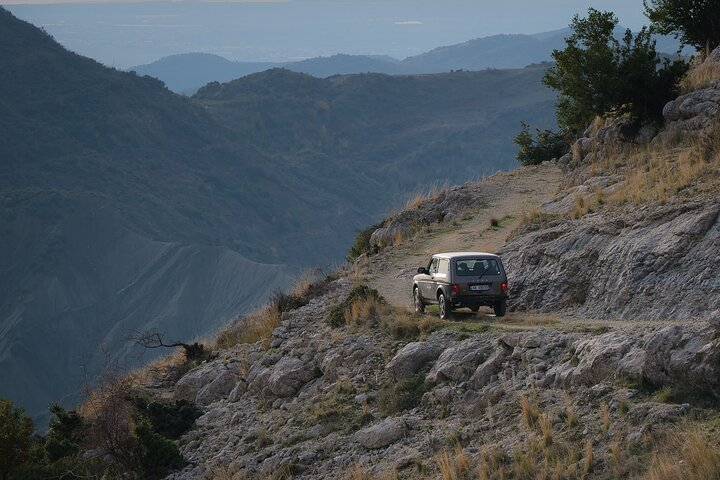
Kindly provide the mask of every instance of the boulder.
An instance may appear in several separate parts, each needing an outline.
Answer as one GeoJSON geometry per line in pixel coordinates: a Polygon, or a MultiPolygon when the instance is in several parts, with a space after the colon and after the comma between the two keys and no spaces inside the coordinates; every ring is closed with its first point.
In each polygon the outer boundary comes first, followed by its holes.
{"type": "Polygon", "coordinates": [[[289,397],[294,395],[303,386],[318,375],[318,370],[313,363],[304,362],[298,358],[292,357],[284,357],[275,364],[267,381],[267,388],[262,392],[266,395],[270,394],[277,397],[289,397]]]}
{"type": "Polygon", "coordinates": [[[483,363],[494,351],[495,347],[490,339],[485,338],[483,339],[468,339],[444,350],[427,376],[426,379],[432,382],[448,381],[461,382],[466,381],[472,376],[479,364],[483,363]]]}
{"type": "Polygon", "coordinates": [[[238,379],[235,373],[229,369],[225,369],[218,374],[211,382],[203,386],[198,392],[196,396],[196,402],[200,405],[208,405],[218,400],[226,398],[235,387],[238,379]]]}
{"type": "Polygon", "coordinates": [[[397,380],[403,379],[418,373],[429,363],[436,360],[446,347],[440,343],[429,341],[417,342],[408,344],[399,350],[385,368],[386,372],[393,378],[397,380]]]}
{"type": "Polygon", "coordinates": [[[399,440],[405,436],[406,432],[406,428],[404,422],[397,418],[388,418],[377,424],[367,427],[358,431],[355,435],[355,439],[367,449],[377,449],[385,447],[399,440]]]}
{"type": "Polygon", "coordinates": [[[175,385],[174,390],[176,398],[194,402],[196,402],[197,393],[213,382],[218,377],[225,374],[228,370],[226,366],[219,362],[211,362],[200,365],[183,376],[175,385]]]}

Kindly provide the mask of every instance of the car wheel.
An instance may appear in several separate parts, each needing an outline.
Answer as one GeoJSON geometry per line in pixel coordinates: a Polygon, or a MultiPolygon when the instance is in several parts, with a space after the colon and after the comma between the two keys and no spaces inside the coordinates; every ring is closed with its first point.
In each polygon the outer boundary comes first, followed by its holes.
{"type": "Polygon", "coordinates": [[[419,288],[415,287],[413,290],[413,294],[414,308],[416,313],[424,313],[425,309],[425,305],[420,295],[419,288]]]}
{"type": "Polygon", "coordinates": [[[479,306],[472,306],[474,307],[469,307],[470,309],[473,313],[477,313],[479,310],[479,306]]]}
{"type": "Polygon", "coordinates": [[[438,303],[439,315],[440,319],[445,320],[449,318],[450,314],[450,307],[443,293],[440,293],[438,297],[438,303]]]}
{"type": "Polygon", "coordinates": [[[497,317],[504,317],[506,313],[507,300],[500,300],[494,303],[494,312],[497,317]]]}

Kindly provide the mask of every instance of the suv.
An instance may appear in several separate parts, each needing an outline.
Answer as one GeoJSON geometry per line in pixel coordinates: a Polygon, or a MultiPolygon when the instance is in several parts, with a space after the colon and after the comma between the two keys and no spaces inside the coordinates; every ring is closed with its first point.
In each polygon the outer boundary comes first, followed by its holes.
{"type": "Polygon", "coordinates": [[[419,267],[413,281],[413,296],[415,312],[423,312],[426,304],[438,304],[440,319],[447,319],[453,309],[465,307],[476,313],[482,305],[492,307],[496,316],[503,317],[506,312],[508,281],[501,259],[496,255],[479,252],[454,252],[434,255],[430,260],[427,267],[419,267]]]}

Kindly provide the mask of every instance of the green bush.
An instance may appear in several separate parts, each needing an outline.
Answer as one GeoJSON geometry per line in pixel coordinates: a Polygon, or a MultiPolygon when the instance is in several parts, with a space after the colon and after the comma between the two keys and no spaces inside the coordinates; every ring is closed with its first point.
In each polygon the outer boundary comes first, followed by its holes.
{"type": "Polygon", "coordinates": [[[645,11],[652,24],[652,28],[660,34],[673,34],[680,39],[683,44],[692,46],[700,51],[704,51],[706,55],[720,44],[720,3],[716,0],[695,0],[691,2],[687,0],[644,0],[645,11]]]}
{"type": "Polygon", "coordinates": [[[570,138],[568,134],[564,132],[555,133],[550,130],[542,130],[536,129],[536,133],[534,136],[530,131],[530,126],[523,121],[521,124],[521,131],[514,137],[513,141],[519,148],[516,158],[522,165],[536,165],[546,161],[559,158],[568,152],[570,144],[570,138]]]}
{"type": "Polygon", "coordinates": [[[184,467],[186,463],[175,444],[171,441],[154,431],[151,424],[147,421],[141,421],[135,428],[135,433],[138,444],[139,461],[140,469],[144,478],[153,479],[160,479],[164,477],[172,471],[184,467]]]}
{"type": "Polygon", "coordinates": [[[377,248],[370,245],[370,239],[373,232],[382,226],[381,224],[377,224],[360,231],[355,238],[355,242],[349,251],[346,257],[346,260],[351,263],[353,262],[362,255],[366,254],[370,255],[371,254],[377,253],[377,248]]]}
{"type": "Polygon", "coordinates": [[[170,439],[176,439],[186,432],[191,429],[197,418],[201,417],[202,413],[194,404],[184,400],[177,400],[172,403],[152,401],[146,399],[142,397],[134,397],[132,400],[133,405],[139,415],[150,423],[153,429],[159,434],[170,439]]]}
{"type": "Polygon", "coordinates": [[[566,39],[566,49],[553,51],[555,64],[548,69],[542,83],[560,92],[556,110],[558,122],[562,128],[572,132],[581,131],[597,116],[630,114],[637,125],[662,119],[662,106],[679,94],[678,83],[687,70],[687,64],[678,60],[671,63],[667,59],[659,69],[660,59],[649,30],[644,27],[635,37],[629,29],[621,42],[614,37],[614,31],[618,23],[617,17],[611,12],[601,12],[591,8],[586,19],[575,16],[570,26],[573,33],[566,39]]]}
{"type": "Polygon", "coordinates": [[[390,415],[402,412],[413,408],[417,406],[426,390],[424,379],[423,375],[413,375],[406,379],[395,382],[388,382],[382,386],[378,395],[378,405],[382,413],[386,415],[390,415]]]}

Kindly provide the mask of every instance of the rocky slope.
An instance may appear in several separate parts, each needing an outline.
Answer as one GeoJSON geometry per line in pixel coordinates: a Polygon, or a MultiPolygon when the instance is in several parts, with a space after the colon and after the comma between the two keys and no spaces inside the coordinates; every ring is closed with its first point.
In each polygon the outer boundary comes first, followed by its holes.
{"type": "MultiPolygon", "coordinates": [[[[400,324],[398,312],[379,311],[380,326],[365,328],[333,328],[325,322],[329,311],[347,296],[352,286],[342,279],[331,284],[328,292],[304,307],[286,313],[280,326],[273,332],[267,349],[260,344],[241,345],[216,353],[216,358],[187,373],[172,388],[171,397],[195,401],[205,409],[195,429],[181,439],[181,449],[191,465],[169,478],[255,478],[293,474],[293,478],[351,478],[352,470],[366,478],[437,478],[442,452],[466,456],[479,467],[491,452],[505,451],[501,464],[510,471],[525,449],[533,469],[540,468],[552,449],[536,445],[545,437],[536,422],[545,415],[550,423],[548,431],[557,450],[582,452],[586,437],[592,440],[594,478],[609,478],[613,461],[609,438],[624,448],[627,473],[648,461],[633,449],[678,423],[707,414],[699,397],[720,393],[720,341],[708,323],[618,325],[597,329],[588,325],[503,328],[472,332],[457,328],[457,324],[437,324],[423,332],[394,338],[387,326],[400,324]],[[694,391],[697,395],[668,403],[649,392],[665,387],[671,391],[694,391]],[[523,408],[531,408],[530,420],[524,420],[523,408]]],[[[579,477],[586,453],[562,462],[569,479],[575,471],[579,477]]]]}

